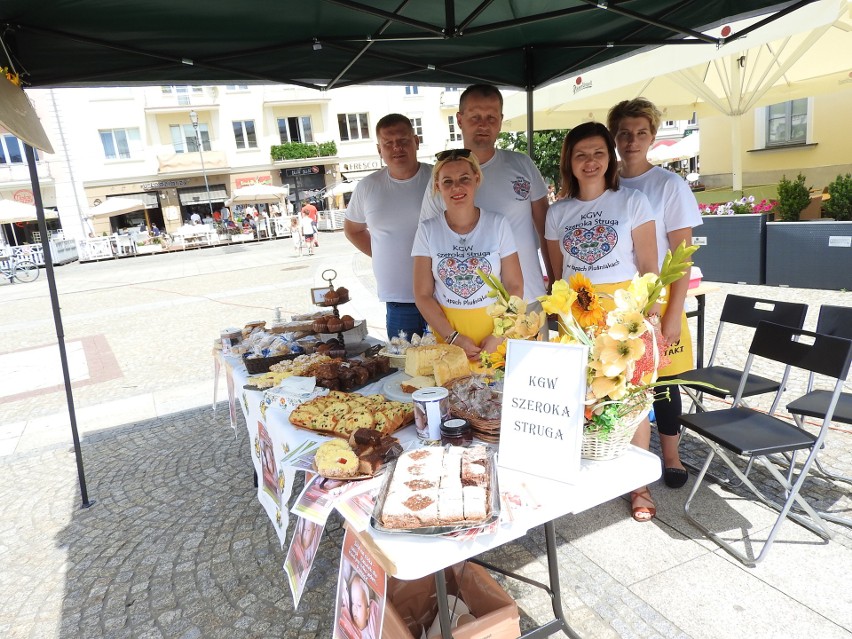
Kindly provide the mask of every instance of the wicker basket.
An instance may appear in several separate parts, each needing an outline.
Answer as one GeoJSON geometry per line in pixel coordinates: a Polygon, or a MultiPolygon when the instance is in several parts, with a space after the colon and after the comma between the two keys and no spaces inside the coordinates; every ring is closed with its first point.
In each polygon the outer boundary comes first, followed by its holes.
{"type": "Polygon", "coordinates": [[[622,455],[631,441],[638,427],[642,421],[649,414],[651,406],[648,406],[625,417],[619,425],[606,435],[601,435],[584,429],[582,443],[582,458],[593,460],[609,460],[614,459],[622,455]]]}
{"type": "MultiPolygon", "coordinates": [[[[474,435],[482,440],[494,443],[499,441],[501,418],[486,419],[459,406],[450,401],[450,412],[453,417],[461,418],[467,420],[470,424],[474,435]]],[[[452,392],[455,385],[469,379],[468,377],[463,377],[448,382],[443,386],[452,392]]]]}

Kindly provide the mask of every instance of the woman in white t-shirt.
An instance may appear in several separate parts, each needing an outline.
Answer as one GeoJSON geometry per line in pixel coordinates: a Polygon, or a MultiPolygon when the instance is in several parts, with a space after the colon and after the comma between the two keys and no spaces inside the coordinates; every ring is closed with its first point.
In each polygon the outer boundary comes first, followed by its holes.
{"type": "MultiPolygon", "coordinates": [[[[546,220],[545,236],[554,273],[567,280],[577,273],[586,276],[599,292],[610,293],[625,287],[636,273],[658,273],[654,213],[648,200],[641,192],[620,186],[614,142],[605,125],[595,122],[588,122],[575,127],[568,134],[563,145],[560,162],[563,198],[550,206],[546,220]]],[[[637,521],[648,521],[656,515],[656,509],[647,486],[631,493],[632,516],[637,521]]],[[[651,424],[646,418],[639,427],[632,443],[647,447],[651,424]]],[[[612,299],[602,298],[601,305],[610,310],[615,306],[612,299]]]]}
{"type": "Polygon", "coordinates": [[[625,285],[636,273],[658,272],[654,216],[647,198],[636,190],[619,187],[614,143],[606,128],[600,123],[590,122],[579,125],[570,131],[563,144],[560,162],[560,171],[562,180],[561,199],[551,205],[547,213],[545,233],[554,274],[568,281],[576,273],[582,273],[599,291],[610,292],[625,285]]]}
{"type": "MultiPolygon", "coordinates": [[[[646,158],[661,122],[661,112],[649,101],[643,98],[621,101],[609,111],[607,123],[621,158],[620,176],[623,184],[641,191],[648,197],[656,215],[656,231],[660,266],[667,251],[676,249],[683,241],[689,247],[692,243],[692,228],[702,224],[696,201],[686,182],[678,175],[651,164],[646,158]]],[[[663,310],[661,328],[671,363],[659,371],[660,379],[675,378],[681,373],[694,368],[691,339],[684,307],[689,277],[684,277],[670,285],[663,310]]],[[[668,398],[663,397],[653,403],[663,459],[663,479],[667,486],[677,489],[686,483],[688,475],[679,458],[679,417],[682,412],[680,389],[674,384],[657,389],[662,396],[668,388],[668,398]]]]}
{"type": "Polygon", "coordinates": [[[433,190],[441,193],[445,207],[444,214],[420,222],[412,249],[414,260],[414,292],[416,306],[438,339],[463,348],[469,358],[477,358],[481,350],[493,353],[500,340],[492,335],[493,321],[485,310],[494,300],[488,296],[489,288],[477,274],[477,269],[499,278],[510,294],[523,297],[523,278],[517,251],[508,222],[498,213],[482,210],[474,205],[474,196],[483,176],[476,157],[467,149],[455,149],[438,153],[432,173],[433,190]]]}

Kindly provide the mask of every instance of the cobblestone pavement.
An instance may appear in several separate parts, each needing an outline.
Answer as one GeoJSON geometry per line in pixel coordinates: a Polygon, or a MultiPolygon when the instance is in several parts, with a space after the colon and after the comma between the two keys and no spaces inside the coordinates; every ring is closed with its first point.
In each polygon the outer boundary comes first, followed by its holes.
{"type": "MultiPolygon", "coordinates": [[[[366,318],[372,335],[381,336],[383,317],[366,260],[353,253],[340,234],[322,234],[320,256],[293,258],[290,245],[278,242],[57,268],[66,340],[102,334],[122,369],[118,378],[74,388],[92,507],[81,509],[62,391],[52,391],[0,403],[0,636],[37,638],[118,637],[329,637],[342,528],[332,516],[300,608],[295,612],[281,565],[285,555],[256,499],[244,429],[235,441],[224,410],[209,410],[212,381],[210,346],[219,329],[257,318],[270,320],[276,306],[286,314],[310,308],[306,288],[322,285],[321,271],[332,266],[353,295],[349,314],[366,318]]],[[[852,549],[852,530],[832,524],[835,538],[828,546],[789,523],[760,569],[742,569],[682,519],[683,492],[654,485],[659,514],[653,525],[630,522],[626,500],[618,500],[556,522],[564,605],[572,625],[585,637],[660,637],[793,636],[848,637],[852,619],[852,602],[846,586],[852,549]],[[781,626],[772,605],[793,616],[781,626]]],[[[55,340],[44,278],[28,286],[0,286],[0,332],[15,336],[14,345],[4,340],[3,352],[48,345],[55,340]]],[[[813,327],[819,303],[852,305],[851,293],[724,284],[707,298],[709,346],[725,293],[809,302],[808,326],[813,327]]],[[[485,558],[539,580],[546,578],[542,532],[533,530],[523,539],[490,552],[485,558]]],[[[547,618],[548,597],[526,584],[500,579],[521,607],[523,627],[547,618]]],[[[815,479],[806,488],[824,507],[852,516],[849,487],[815,479]]],[[[821,456],[830,467],[852,469],[852,433],[836,428],[821,456]]],[[[735,364],[749,339],[732,330],[719,357],[735,364]]],[[[685,455],[700,458],[701,446],[689,435],[684,441],[685,455]]],[[[790,397],[803,388],[804,379],[791,380],[790,397]]],[[[711,493],[736,501],[738,497],[714,487],[711,493]]],[[[723,507],[720,517],[733,517],[734,510],[723,507]]],[[[763,527],[765,514],[751,517],[763,527]]]]}

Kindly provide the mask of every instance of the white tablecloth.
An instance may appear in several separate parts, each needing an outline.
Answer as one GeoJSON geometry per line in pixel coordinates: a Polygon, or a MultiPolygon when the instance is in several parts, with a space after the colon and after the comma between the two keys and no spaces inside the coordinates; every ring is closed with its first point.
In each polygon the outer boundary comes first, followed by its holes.
{"type": "MultiPolygon", "coordinates": [[[[444,537],[427,537],[408,534],[381,533],[370,528],[366,531],[387,572],[404,580],[420,577],[523,536],[530,529],[568,514],[581,512],[656,480],[662,474],[658,456],[631,446],[621,458],[604,462],[583,460],[578,482],[571,485],[504,468],[498,468],[499,490],[532,495],[539,506],[512,509],[513,521],[503,517],[496,533],[462,542],[444,537]]],[[[264,392],[243,389],[249,375],[238,358],[224,357],[218,351],[215,356],[219,364],[224,363],[227,375],[233,383],[234,395],[245,417],[253,461],[258,478],[258,499],[268,514],[283,545],[285,541],[288,516],[287,507],[296,471],[280,463],[284,455],[305,441],[325,441],[325,437],[292,426],[289,422],[289,410],[274,403],[264,402],[264,392]]],[[[396,433],[403,444],[417,438],[412,425],[396,433]]],[[[380,393],[384,382],[380,380],[358,391],[365,394],[380,393]]],[[[531,460],[530,468],[535,469],[535,460],[531,460]]]]}

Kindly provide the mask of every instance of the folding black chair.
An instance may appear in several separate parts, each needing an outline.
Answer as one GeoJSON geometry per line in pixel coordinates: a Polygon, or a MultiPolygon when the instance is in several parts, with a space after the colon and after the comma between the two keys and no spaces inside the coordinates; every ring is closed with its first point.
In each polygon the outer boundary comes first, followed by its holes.
{"type": "MultiPolygon", "coordinates": [[[[701,400],[704,393],[723,399],[733,397],[742,374],[742,370],[714,364],[725,324],[732,324],[755,329],[760,321],[766,321],[797,328],[803,327],[807,309],[807,304],[758,299],[729,294],[724,303],[710,358],[706,367],[685,372],[677,376],[686,382],[681,386],[693,402],[693,410],[707,410],[701,400]],[[702,386],[690,386],[688,382],[702,382],[714,385],[715,389],[702,386]]],[[[742,393],[742,397],[750,397],[775,392],[776,396],[770,410],[770,414],[774,413],[780,400],[781,394],[789,376],[789,367],[785,367],[781,382],[757,375],[749,375],[742,393]]],[[[745,340],[741,347],[745,350],[745,340]]]]}
{"type": "Polygon", "coordinates": [[[840,398],[842,387],[852,361],[852,341],[838,337],[820,334],[762,321],[757,327],[732,408],[680,415],[680,423],[703,439],[711,449],[685,505],[687,519],[727,552],[748,566],[754,566],[765,558],[785,518],[790,518],[827,540],[831,537],[821,517],[799,493],[823,442],[840,398]],[[755,558],[739,552],[691,515],[690,505],[704,479],[711,462],[717,455],[761,502],[777,510],[779,514],[759,554],[755,558]],[[820,431],[816,436],[790,423],[742,405],[743,394],[755,356],[836,379],[820,431]],[[758,460],[782,486],[787,500],[782,504],[776,503],[763,494],[725,451],[758,460]],[[780,453],[792,453],[801,450],[809,453],[801,467],[791,464],[788,477],[779,470],[768,456],[780,453]],[[794,503],[808,514],[809,518],[790,511],[794,503]]]}
{"type": "MultiPolygon", "coordinates": [[[[811,372],[809,376],[806,394],[787,405],[787,411],[791,414],[799,427],[804,428],[804,417],[824,419],[830,405],[832,394],[829,390],[814,390],[815,373],[811,372]]],[[[823,305],[820,309],[816,330],[817,333],[836,336],[852,340],[852,307],[844,307],[823,305]]],[[[833,421],[846,424],[852,424],[852,394],[842,392],[833,413],[833,421]]],[[[819,472],[830,479],[852,483],[852,477],[832,472],[823,467],[818,457],[815,464],[819,472]]],[[[852,527],[852,520],[829,513],[821,512],[821,517],[852,527]]]]}

